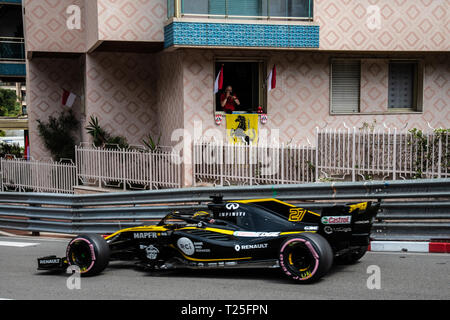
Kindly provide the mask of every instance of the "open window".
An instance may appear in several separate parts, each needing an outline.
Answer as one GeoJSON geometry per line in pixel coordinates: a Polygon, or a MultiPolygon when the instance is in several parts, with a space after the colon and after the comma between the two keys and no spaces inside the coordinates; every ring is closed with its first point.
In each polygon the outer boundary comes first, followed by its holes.
{"type": "Polygon", "coordinates": [[[224,112],[224,109],[221,104],[221,100],[224,96],[228,87],[232,87],[232,95],[236,96],[240,104],[235,104],[234,113],[257,113],[259,105],[261,106],[266,113],[266,96],[265,83],[266,73],[264,61],[258,60],[227,60],[221,59],[215,61],[215,76],[217,76],[223,65],[223,88],[219,92],[215,94],[215,99],[216,103],[215,110],[217,112],[224,112]]]}

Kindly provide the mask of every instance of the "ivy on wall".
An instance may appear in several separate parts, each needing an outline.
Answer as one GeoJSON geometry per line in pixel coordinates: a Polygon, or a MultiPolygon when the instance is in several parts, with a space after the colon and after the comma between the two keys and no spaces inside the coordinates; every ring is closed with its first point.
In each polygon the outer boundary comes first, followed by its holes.
{"type": "Polygon", "coordinates": [[[414,178],[419,179],[423,178],[424,174],[423,169],[428,164],[430,167],[434,161],[440,157],[441,168],[448,169],[450,166],[450,145],[446,143],[450,135],[450,129],[435,129],[432,134],[425,134],[422,130],[415,128],[408,130],[411,134],[411,140],[407,143],[413,148],[415,148],[415,154],[416,156],[414,160],[415,172],[414,178]]]}

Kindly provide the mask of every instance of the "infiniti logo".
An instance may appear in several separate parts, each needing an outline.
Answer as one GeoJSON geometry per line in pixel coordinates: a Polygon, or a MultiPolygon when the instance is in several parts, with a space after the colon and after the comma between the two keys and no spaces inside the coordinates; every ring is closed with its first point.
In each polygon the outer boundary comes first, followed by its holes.
{"type": "Polygon", "coordinates": [[[227,203],[225,207],[227,208],[225,209],[231,210],[235,210],[239,208],[239,204],[237,203],[227,203]]]}

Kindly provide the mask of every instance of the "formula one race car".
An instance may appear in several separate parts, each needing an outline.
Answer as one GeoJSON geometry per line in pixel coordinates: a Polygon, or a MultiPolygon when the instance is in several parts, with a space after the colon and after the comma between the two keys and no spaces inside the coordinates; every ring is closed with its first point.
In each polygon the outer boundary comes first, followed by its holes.
{"type": "Polygon", "coordinates": [[[274,199],[245,200],[241,201],[223,201],[221,196],[216,196],[205,211],[187,213],[173,212],[164,217],[157,225],[141,226],[121,230],[104,238],[99,235],[91,234],[78,236],[69,241],[65,259],[51,256],[38,259],[38,270],[65,270],[70,266],[77,266],[82,276],[93,276],[103,271],[111,260],[136,260],[137,264],[151,270],[165,270],[179,268],[254,268],[258,267],[273,268],[279,267],[290,278],[301,283],[310,283],[318,280],[328,272],[334,260],[341,263],[353,263],[360,259],[367,250],[372,222],[378,211],[380,203],[367,202],[352,204],[338,205],[322,209],[321,214],[274,199]]]}

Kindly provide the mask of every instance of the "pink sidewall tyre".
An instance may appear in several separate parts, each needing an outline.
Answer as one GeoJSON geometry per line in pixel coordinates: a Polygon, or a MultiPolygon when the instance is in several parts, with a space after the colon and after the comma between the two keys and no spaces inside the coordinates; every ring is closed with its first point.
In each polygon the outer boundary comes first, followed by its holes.
{"type": "Polygon", "coordinates": [[[75,237],[67,245],[66,256],[69,266],[76,266],[80,268],[80,274],[83,276],[93,276],[99,274],[106,268],[109,262],[110,252],[109,246],[101,236],[96,234],[86,234],[75,237]]]}
{"type": "Polygon", "coordinates": [[[279,255],[279,261],[281,269],[284,273],[284,274],[297,283],[312,283],[317,281],[327,273],[333,264],[333,251],[327,240],[319,234],[311,233],[304,233],[294,237],[288,238],[281,244],[279,255]]]}

